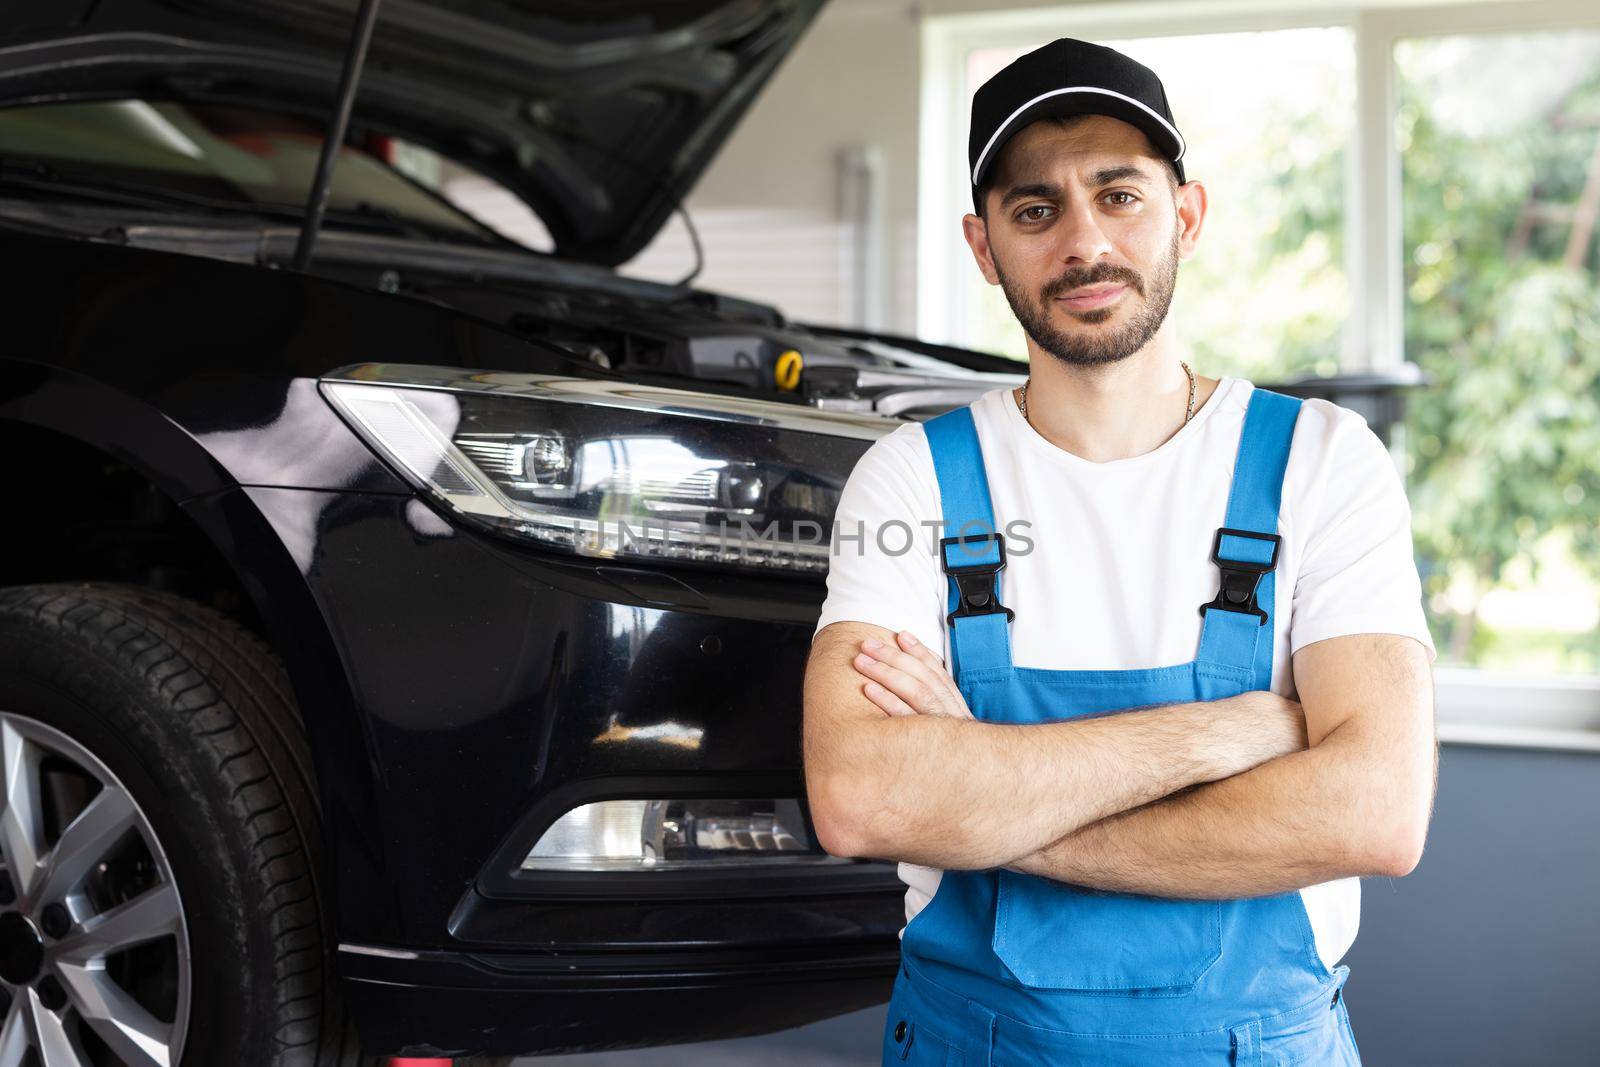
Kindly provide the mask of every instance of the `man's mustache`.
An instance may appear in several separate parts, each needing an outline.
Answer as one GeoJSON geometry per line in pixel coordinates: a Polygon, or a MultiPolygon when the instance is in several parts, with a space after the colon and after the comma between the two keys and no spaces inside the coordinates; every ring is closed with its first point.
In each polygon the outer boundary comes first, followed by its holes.
{"type": "Polygon", "coordinates": [[[1144,292],[1140,277],[1137,273],[1125,268],[1113,267],[1106,268],[1066,274],[1048,283],[1041,289],[1040,294],[1043,299],[1048,300],[1085,286],[1115,283],[1127,284],[1142,296],[1144,292]]]}

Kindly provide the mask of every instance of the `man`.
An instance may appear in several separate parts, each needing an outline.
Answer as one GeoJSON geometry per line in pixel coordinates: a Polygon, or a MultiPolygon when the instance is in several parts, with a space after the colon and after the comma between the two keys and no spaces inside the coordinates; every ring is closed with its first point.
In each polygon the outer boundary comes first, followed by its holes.
{"type": "Polygon", "coordinates": [[[1196,253],[1207,205],[1205,186],[1182,175],[1183,143],[1156,75],[1112,49],[1063,38],[1018,59],[976,91],[969,148],[975,210],[962,225],[980,271],[1002,289],[1027,338],[1031,378],[925,423],[908,423],[874,443],[851,474],[837,512],[839,535],[805,681],[804,755],[811,809],[819,839],[835,855],[897,859],[907,888],[901,959],[882,1043],[885,1063],[1359,1064],[1342,992],[1358,917],[1360,875],[1404,876],[1419,862],[1437,773],[1428,633],[1412,553],[1409,506],[1388,452],[1358,413],[1321,400],[1299,401],[1237,379],[1197,377],[1184,362],[1167,313],[1179,262],[1196,253]],[[912,546],[884,527],[929,529],[945,533],[912,546]]]}

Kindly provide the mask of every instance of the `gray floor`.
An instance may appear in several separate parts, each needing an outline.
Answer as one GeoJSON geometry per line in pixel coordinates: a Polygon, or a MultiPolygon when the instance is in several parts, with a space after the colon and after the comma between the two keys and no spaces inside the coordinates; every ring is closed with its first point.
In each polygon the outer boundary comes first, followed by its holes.
{"type": "Polygon", "coordinates": [[[688,1062],[701,1067],[878,1067],[885,1007],[880,1006],[775,1034],[730,1041],[627,1051],[531,1058],[516,1061],[516,1067],[679,1067],[688,1062]]]}

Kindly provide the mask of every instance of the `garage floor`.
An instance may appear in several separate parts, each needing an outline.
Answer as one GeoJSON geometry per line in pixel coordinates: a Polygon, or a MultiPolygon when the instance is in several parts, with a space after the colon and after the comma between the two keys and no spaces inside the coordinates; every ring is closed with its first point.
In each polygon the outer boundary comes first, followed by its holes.
{"type": "Polygon", "coordinates": [[[689,1062],[701,1067],[878,1067],[886,1007],[880,1006],[772,1035],[730,1041],[615,1052],[530,1058],[516,1061],[515,1067],[677,1067],[689,1062]]]}

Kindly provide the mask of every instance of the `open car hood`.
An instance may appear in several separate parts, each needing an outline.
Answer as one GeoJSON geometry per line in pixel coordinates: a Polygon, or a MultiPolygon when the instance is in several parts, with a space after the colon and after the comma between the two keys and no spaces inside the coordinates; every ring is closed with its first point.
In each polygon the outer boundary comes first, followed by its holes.
{"type": "MultiPolygon", "coordinates": [[[[824,0],[382,0],[352,116],[350,129],[395,135],[427,146],[498,181],[525,200],[546,224],[559,256],[612,267],[632,257],[658,233],[824,0]]],[[[0,106],[116,96],[246,103],[317,117],[330,114],[357,7],[355,0],[53,0],[0,6],[0,106]]]]}

